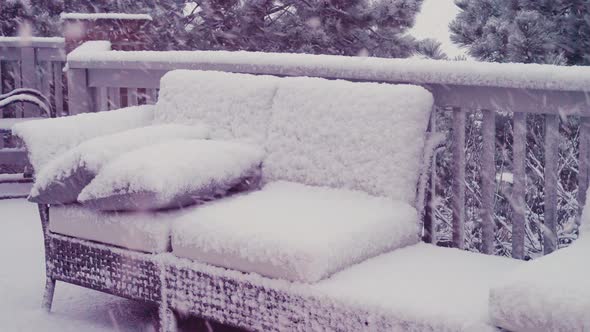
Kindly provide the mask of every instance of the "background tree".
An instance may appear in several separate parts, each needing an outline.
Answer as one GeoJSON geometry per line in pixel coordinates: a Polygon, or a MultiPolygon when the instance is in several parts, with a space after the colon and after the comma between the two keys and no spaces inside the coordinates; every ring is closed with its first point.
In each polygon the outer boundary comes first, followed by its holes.
{"type": "Polygon", "coordinates": [[[462,10],[450,26],[452,34],[451,39],[458,44],[467,48],[470,55],[483,61],[538,63],[577,65],[590,65],[590,0],[455,0],[456,3],[462,10]]]}
{"type": "Polygon", "coordinates": [[[17,22],[33,17],[34,34],[40,36],[61,35],[59,16],[60,12],[117,12],[150,14],[154,18],[155,31],[152,42],[152,48],[159,50],[175,49],[238,50],[348,55],[367,55],[385,57],[407,57],[417,51],[419,42],[404,33],[414,24],[414,18],[419,11],[423,0],[196,0],[188,3],[184,0],[80,0],[62,1],[28,0],[31,5],[26,9],[19,0],[7,1],[20,9],[19,13],[2,11],[13,19],[6,24],[13,29],[3,35],[15,35],[17,22]]]}
{"type": "Polygon", "coordinates": [[[5,0],[0,2],[0,36],[13,36],[17,35],[19,25],[30,18],[27,9],[23,3],[18,0],[5,0]]]}

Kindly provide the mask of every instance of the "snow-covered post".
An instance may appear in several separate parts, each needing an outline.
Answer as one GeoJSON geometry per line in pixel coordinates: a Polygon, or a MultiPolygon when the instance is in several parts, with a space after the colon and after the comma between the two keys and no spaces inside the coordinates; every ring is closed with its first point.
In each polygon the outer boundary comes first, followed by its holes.
{"type": "Polygon", "coordinates": [[[88,40],[106,40],[110,41],[114,50],[144,50],[148,48],[149,36],[152,20],[151,16],[144,14],[99,13],[94,14],[76,13],[62,13],[61,17],[64,28],[64,33],[66,40],[66,49],[67,54],[88,40]]]}
{"type": "MultiPolygon", "coordinates": [[[[83,48],[82,44],[88,41],[104,40],[110,42],[109,49],[120,50],[144,50],[148,48],[148,38],[152,20],[151,16],[142,14],[100,13],[96,14],[74,13],[63,13],[61,17],[64,27],[66,50],[69,59],[71,54],[83,48]]],[[[68,68],[68,90],[70,114],[75,114],[100,110],[95,104],[95,91],[88,86],[88,74],[85,68],[68,68]]]]}

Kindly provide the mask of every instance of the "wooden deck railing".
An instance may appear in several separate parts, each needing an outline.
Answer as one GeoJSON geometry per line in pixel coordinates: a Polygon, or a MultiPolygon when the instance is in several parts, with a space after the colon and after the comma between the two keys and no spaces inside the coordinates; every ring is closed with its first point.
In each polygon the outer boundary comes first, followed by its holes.
{"type": "MultiPolygon", "coordinates": [[[[446,62],[423,60],[356,58],[326,56],[194,51],[190,52],[126,52],[110,51],[108,42],[89,42],[68,56],[68,75],[70,90],[70,113],[91,112],[117,108],[123,104],[153,103],[156,99],[160,79],[167,71],[175,69],[193,69],[290,76],[310,76],[361,81],[416,84],[424,86],[434,94],[437,109],[453,109],[452,129],[452,243],[459,248],[464,248],[465,232],[466,162],[465,158],[466,118],[469,112],[482,111],[481,138],[483,145],[481,160],[481,251],[490,254],[494,252],[496,228],[494,217],[494,205],[496,189],[496,116],[499,111],[513,114],[513,157],[512,164],[514,179],[510,200],[512,208],[512,256],[520,259],[524,257],[525,227],[525,169],[527,132],[526,119],[529,114],[545,117],[544,166],[544,225],[543,230],[544,254],[556,250],[557,227],[558,151],[560,121],[572,116],[581,118],[579,138],[578,201],[583,206],[589,178],[590,122],[590,68],[505,64],[480,64],[465,62],[446,62]]],[[[427,213],[425,220],[425,239],[436,242],[436,229],[432,213],[427,213]]]]}
{"type": "MultiPolygon", "coordinates": [[[[35,37],[28,39],[13,37],[0,37],[0,95],[18,88],[28,88],[39,90],[51,104],[54,115],[61,116],[66,112],[67,108],[65,100],[66,91],[64,87],[65,77],[63,70],[66,58],[65,49],[65,43],[63,38],[43,38],[35,37]]],[[[39,107],[31,103],[17,103],[11,106],[0,109],[0,143],[0,166],[7,165],[19,168],[26,166],[27,162],[26,154],[23,148],[16,147],[9,134],[9,125],[22,118],[31,118],[46,116],[39,107]],[[10,118],[3,121],[1,118],[10,118]]]]}
{"type": "MultiPolygon", "coordinates": [[[[51,101],[53,108],[59,116],[64,112],[65,105],[64,100],[64,76],[63,69],[66,59],[64,38],[41,38],[35,37],[30,40],[10,37],[0,37],[0,94],[16,88],[32,88],[40,91],[51,101]]],[[[16,117],[31,117],[40,116],[39,109],[31,105],[25,105],[16,112],[16,117]]]]}

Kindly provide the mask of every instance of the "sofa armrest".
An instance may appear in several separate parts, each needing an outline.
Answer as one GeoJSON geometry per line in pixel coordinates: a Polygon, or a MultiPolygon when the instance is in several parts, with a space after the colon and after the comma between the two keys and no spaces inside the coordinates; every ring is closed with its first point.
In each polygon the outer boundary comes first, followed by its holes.
{"type": "Polygon", "coordinates": [[[94,113],[86,113],[73,116],[29,121],[16,124],[12,128],[13,134],[22,140],[27,148],[29,161],[36,172],[55,156],[68,150],[89,139],[151,124],[153,117],[154,105],[143,105],[130,107],[117,110],[94,113]]]}

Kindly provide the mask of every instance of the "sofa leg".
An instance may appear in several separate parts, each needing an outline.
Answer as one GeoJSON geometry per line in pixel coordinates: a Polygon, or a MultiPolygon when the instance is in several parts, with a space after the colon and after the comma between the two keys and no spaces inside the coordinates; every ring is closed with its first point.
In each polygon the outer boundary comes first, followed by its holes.
{"type": "Polygon", "coordinates": [[[178,332],[177,318],[175,313],[169,306],[165,304],[161,304],[159,310],[159,328],[158,332],[178,332]]]}
{"type": "Polygon", "coordinates": [[[54,295],[56,283],[56,280],[51,278],[46,278],[45,290],[44,293],[42,305],[46,312],[50,312],[51,310],[54,295]]]}

